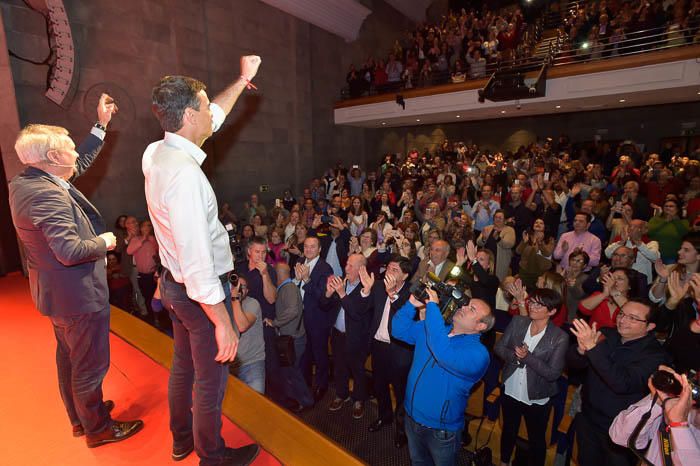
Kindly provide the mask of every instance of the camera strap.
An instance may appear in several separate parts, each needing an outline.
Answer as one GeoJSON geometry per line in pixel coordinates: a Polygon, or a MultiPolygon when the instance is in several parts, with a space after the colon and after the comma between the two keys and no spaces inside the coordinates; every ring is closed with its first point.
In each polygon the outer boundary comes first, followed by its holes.
{"type": "MultiPolygon", "coordinates": [[[[639,421],[633,430],[632,433],[628,439],[627,446],[638,458],[643,465],[655,466],[644,456],[651,443],[651,441],[647,442],[647,445],[640,449],[636,448],[636,443],[641,431],[647,423],[652,413],[652,411],[658,399],[658,395],[654,395],[652,399],[651,405],[648,411],[642,415],[639,421]]],[[[673,463],[668,463],[669,466],[673,463]]]]}

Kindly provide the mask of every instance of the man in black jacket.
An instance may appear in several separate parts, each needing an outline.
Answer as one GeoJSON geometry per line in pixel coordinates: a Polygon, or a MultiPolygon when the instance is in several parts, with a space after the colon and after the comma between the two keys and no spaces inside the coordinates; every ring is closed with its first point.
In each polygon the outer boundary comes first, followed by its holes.
{"type": "Polygon", "coordinates": [[[116,247],[116,237],[106,227],[100,213],[70,181],[88,169],[102,148],[106,129],[117,106],[108,95],[102,93],[98,106],[98,121],[88,137],[77,149],[65,128],[45,125],[29,125],[20,132],[15,147],[18,157],[28,167],[10,182],[9,201],[16,232],[25,248],[32,298],[39,312],[51,319],[56,339],[56,360],[60,393],[76,437],[85,435],[88,448],[123,440],[137,433],[144,426],[141,420],[124,422],[114,421],[109,413],[114,405],[112,401],[103,401],[102,383],[109,367],[109,331],[110,313],[106,272],[106,252],[116,247]]]}
{"type": "Polygon", "coordinates": [[[617,329],[607,329],[597,330],[595,324],[591,327],[584,320],[578,319],[573,321],[572,333],[577,337],[577,344],[571,347],[567,356],[570,367],[588,369],[584,384],[582,409],[575,419],[579,451],[579,465],[584,466],[597,466],[603,464],[613,466],[632,466],[637,460],[628,450],[613,443],[608,436],[609,427],[617,414],[642,398],[648,393],[647,380],[660,364],[669,364],[670,358],[651,332],[655,327],[655,313],[647,302],[630,300],[620,310],[617,320],[617,329]]]}
{"type": "Polygon", "coordinates": [[[369,334],[371,339],[372,371],[374,393],[378,403],[378,419],[369,426],[369,432],[377,432],[396,418],[396,426],[395,446],[399,448],[407,443],[403,423],[405,412],[403,405],[407,379],[412,360],[413,350],[412,346],[391,336],[391,323],[394,315],[410,297],[410,285],[407,281],[412,269],[411,263],[406,257],[394,256],[388,263],[384,280],[374,285],[370,299],[370,305],[372,309],[372,317],[369,334]],[[392,408],[389,385],[393,385],[396,402],[396,413],[392,408]]]}
{"type": "Polygon", "coordinates": [[[329,407],[330,412],[339,411],[345,403],[353,401],[352,415],[356,420],[364,416],[364,404],[368,397],[367,380],[364,365],[368,353],[370,316],[369,315],[368,297],[374,283],[374,276],[366,271],[366,258],[361,254],[352,254],[348,259],[345,269],[345,279],[334,275],[328,279],[325,295],[321,298],[320,307],[328,312],[332,323],[331,342],[333,352],[336,395],[329,407]],[[351,399],[349,388],[349,379],[351,375],[354,382],[351,399]]]}

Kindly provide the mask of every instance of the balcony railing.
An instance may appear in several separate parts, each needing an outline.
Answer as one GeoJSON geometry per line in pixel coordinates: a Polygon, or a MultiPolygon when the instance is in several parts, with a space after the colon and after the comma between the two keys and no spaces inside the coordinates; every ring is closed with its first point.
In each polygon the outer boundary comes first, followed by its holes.
{"type": "Polygon", "coordinates": [[[407,81],[401,81],[378,86],[373,85],[363,90],[361,96],[351,96],[347,86],[341,92],[341,99],[345,100],[363,96],[397,92],[408,89],[428,87],[466,81],[484,79],[497,71],[515,70],[525,72],[537,70],[546,62],[556,67],[574,63],[593,62],[693,45],[700,45],[700,26],[682,29],[678,28],[663,27],[625,33],[621,40],[613,41],[610,36],[601,42],[591,43],[586,41],[574,42],[568,37],[561,34],[551,40],[543,53],[541,48],[537,55],[526,55],[523,50],[512,59],[487,62],[483,72],[471,73],[468,67],[463,75],[457,76],[449,71],[433,71],[428,78],[422,79],[417,77],[407,81]]]}

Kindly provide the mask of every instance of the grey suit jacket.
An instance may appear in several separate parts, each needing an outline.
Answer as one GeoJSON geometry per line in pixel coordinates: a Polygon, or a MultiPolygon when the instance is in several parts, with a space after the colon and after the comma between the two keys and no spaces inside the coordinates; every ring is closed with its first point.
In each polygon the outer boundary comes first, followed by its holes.
{"type": "MultiPolygon", "coordinates": [[[[34,167],[28,167],[9,183],[9,199],[13,222],[18,235],[25,248],[31,293],[34,303],[41,313],[48,316],[67,316],[101,311],[109,308],[105,257],[107,249],[105,241],[97,236],[105,231],[105,224],[96,208],[75,188],[72,194],[47,173],[34,167]]],[[[77,175],[82,174],[95,159],[103,144],[101,139],[91,134],[78,148],[77,175]]]]}
{"type": "MultiPolygon", "coordinates": [[[[429,268],[428,263],[429,259],[426,258],[419,263],[418,268],[411,280],[411,285],[415,284],[425,276],[429,268]]],[[[440,272],[439,277],[443,283],[448,276],[448,275],[454,267],[455,263],[448,259],[447,259],[440,272]]]]}
{"type": "MultiPolygon", "coordinates": [[[[527,369],[527,379],[528,395],[530,399],[541,399],[551,397],[558,393],[557,381],[563,372],[568,345],[568,335],[550,321],[545,330],[545,334],[532,352],[523,360],[527,369]]],[[[531,321],[530,317],[520,316],[514,316],[504,333],[503,337],[495,344],[494,351],[505,363],[502,372],[502,381],[507,380],[518,367],[514,351],[515,347],[521,345],[531,321]]]]}

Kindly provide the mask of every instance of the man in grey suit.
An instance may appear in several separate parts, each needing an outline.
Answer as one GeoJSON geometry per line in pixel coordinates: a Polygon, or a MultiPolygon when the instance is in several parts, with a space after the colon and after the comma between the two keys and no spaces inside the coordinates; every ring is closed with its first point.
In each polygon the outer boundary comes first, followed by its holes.
{"type": "Polygon", "coordinates": [[[14,149],[27,168],[9,183],[9,198],[13,221],[18,235],[25,248],[32,298],[39,311],[51,320],[57,342],[56,358],[60,392],[76,437],[84,435],[90,448],[126,439],[141,430],[143,422],[139,420],[122,422],[112,420],[109,413],[114,405],[111,401],[103,402],[102,382],[109,366],[109,323],[110,313],[106,272],[106,252],[116,246],[116,237],[106,229],[101,213],[69,182],[89,168],[102,147],[106,129],[117,107],[108,95],[102,94],[98,106],[98,120],[87,139],[76,149],[66,129],[47,125],[29,125],[21,131],[14,149]]]}

